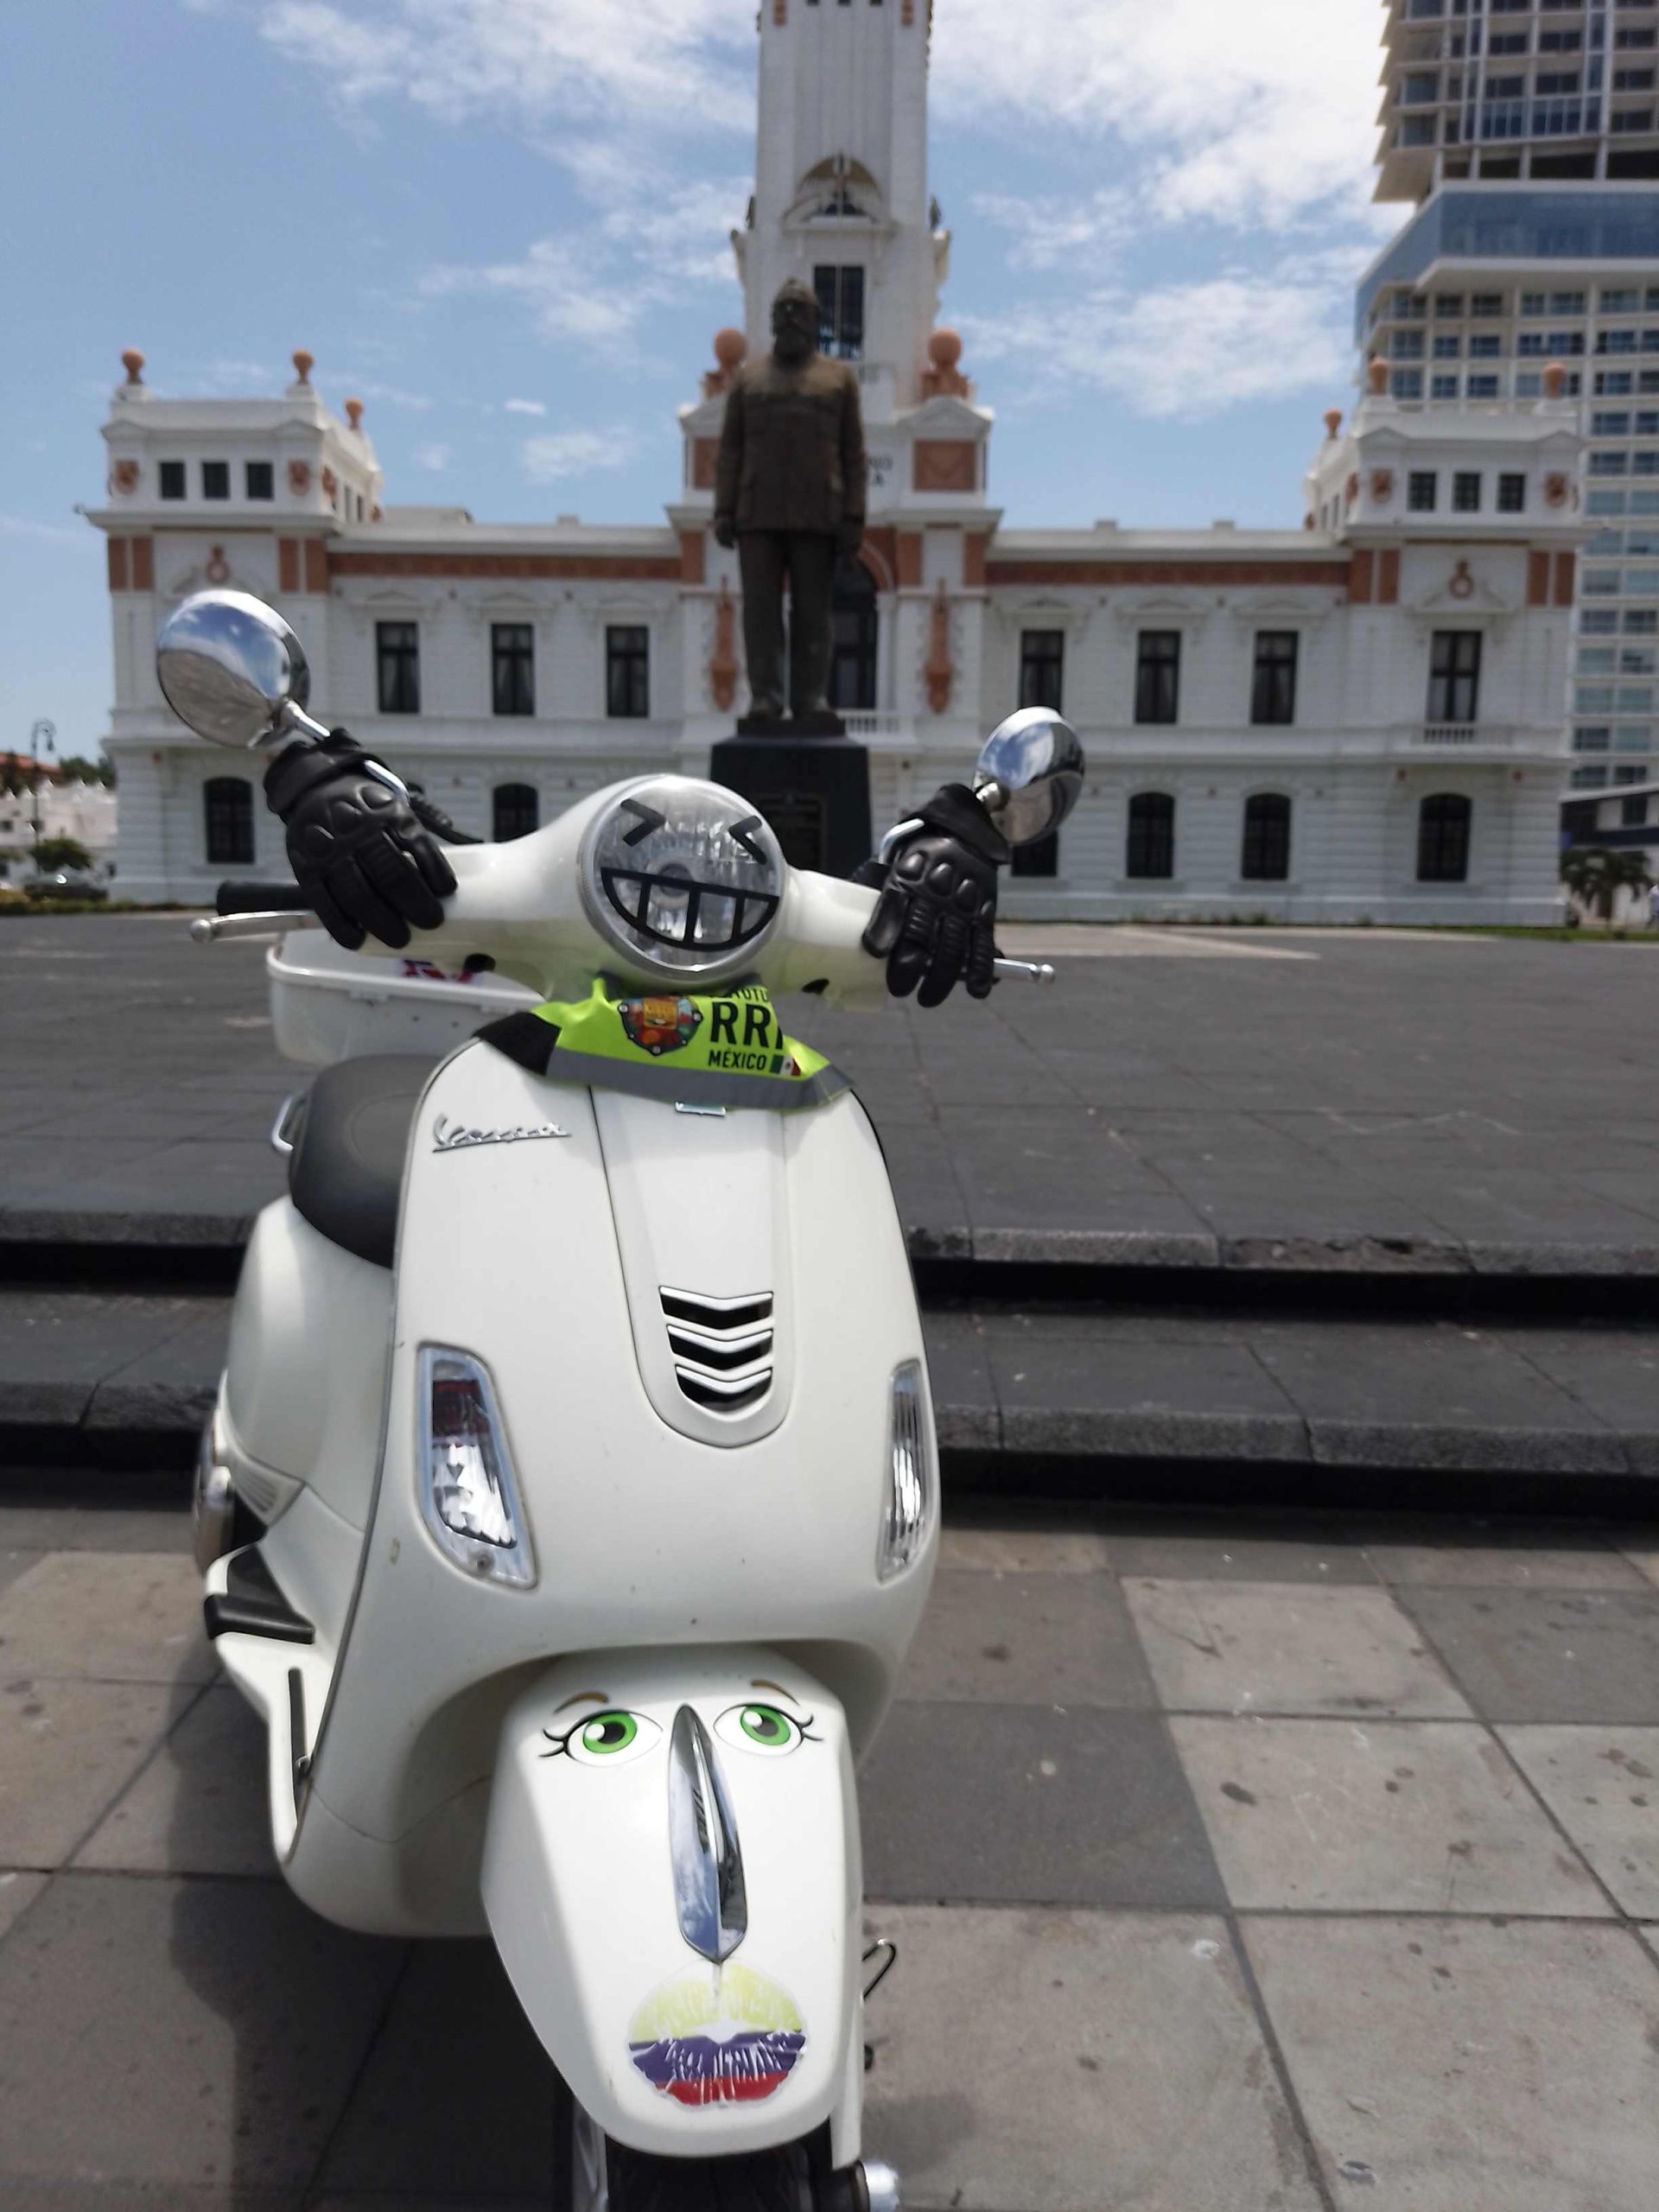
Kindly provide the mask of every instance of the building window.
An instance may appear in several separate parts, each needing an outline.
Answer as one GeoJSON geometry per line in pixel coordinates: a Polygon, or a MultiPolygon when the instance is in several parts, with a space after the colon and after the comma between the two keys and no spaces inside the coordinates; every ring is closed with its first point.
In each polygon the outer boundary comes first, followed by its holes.
{"type": "Polygon", "coordinates": [[[1249,798],[1245,806],[1241,868],[1242,880],[1252,881],[1283,881],[1288,879],[1292,803],[1287,795],[1260,792],[1249,798]]]}
{"type": "Polygon", "coordinates": [[[376,635],[378,709],[383,714],[416,715],[420,710],[418,625],[410,621],[384,621],[376,623],[376,635]]]}
{"type": "Polygon", "coordinates": [[[1471,296],[1470,313],[1472,317],[1484,319],[1502,318],[1505,313],[1505,296],[1501,293],[1477,293],[1471,296]]]}
{"type": "Polygon", "coordinates": [[[1179,665],[1181,638],[1179,632],[1151,631],[1139,632],[1135,721],[1139,724],[1173,724],[1178,721],[1179,665]]]}
{"type": "Polygon", "coordinates": [[[245,465],[245,495],[250,500],[270,500],[274,495],[273,465],[270,461],[249,461],[245,465]]]}
{"type": "Polygon", "coordinates": [[[1419,369],[1399,369],[1393,372],[1390,390],[1393,397],[1404,402],[1421,399],[1423,386],[1422,372],[1419,369]]]}
{"type": "Polygon", "coordinates": [[[608,626],[606,633],[607,673],[607,715],[613,718],[645,718],[649,712],[649,643],[647,628],[642,625],[608,626]]]}
{"type": "Polygon", "coordinates": [[[1160,792],[1141,792],[1132,797],[1128,808],[1125,874],[1130,880],[1168,880],[1173,877],[1175,803],[1172,796],[1160,792]]]}
{"type": "Polygon", "coordinates": [[[855,559],[839,563],[835,582],[832,611],[832,644],[828,702],[836,712],[870,712],[876,705],[879,639],[879,616],[875,585],[871,572],[861,561],[855,559]]]}
{"type": "Polygon", "coordinates": [[[1456,512],[1477,512],[1480,510],[1482,478],[1478,472],[1459,471],[1454,474],[1452,506],[1456,512]]]}
{"type": "Polygon", "coordinates": [[[1477,721],[1482,639],[1478,631],[1436,631],[1432,642],[1431,669],[1427,720],[1432,725],[1471,725],[1477,721]]]}
{"type": "Polygon", "coordinates": [[[1498,479],[1497,509],[1500,513],[1518,514],[1525,512],[1527,480],[1523,473],[1503,473],[1498,479]]]}
{"type": "Polygon", "coordinates": [[[181,460],[163,460],[159,464],[159,490],[162,499],[181,500],[186,498],[186,463],[181,460]]]}
{"type": "Polygon", "coordinates": [[[201,467],[203,499],[228,499],[230,493],[230,464],[224,461],[205,461],[201,467]]]}
{"type": "Polygon", "coordinates": [[[1496,334],[1477,334],[1471,336],[1469,348],[1470,358],[1490,359],[1501,358],[1503,351],[1501,337],[1496,334]]]}
{"type": "Polygon", "coordinates": [[[1430,396],[1432,399],[1440,401],[1456,400],[1459,392],[1459,378],[1455,373],[1435,373],[1430,378],[1430,396]]]}
{"type": "Polygon", "coordinates": [[[1025,630],[1021,632],[1018,706],[1021,708],[1039,707],[1059,712],[1062,709],[1065,632],[1058,630],[1025,630]]]}
{"type": "Polygon", "coordinates": [[[534,639],[532,625],[526,623],[502,623],[491,625],[493,712],[497,715],[529,716],[534,715],[534,639]]]}
{"type": "Polygon", "coordinates": [[[1467,880],[1471,839],[1471,803],[1460,794],[1442,793],[1425,798],[1420,806],[1416,879],[1424,883],[1461,883],[1467,880]]]}
{"type": "Polygon", "coordinates": [[[495,842],[508,842],[534,832],[539,825],[539,795],[535,786],[521,783],[511,783],[494,787],[492,793],[492,835],[495,842]]]}
{"type": "Polygon", "coordinates": [[[1412,471],[1408,479],[1408,510],[1414,512],[1432,512],[1436,509],[1438,477],[1434,471],[1412,471]]]}
{"type": "Polygon", "coordinates": [[[1031,842],[1014,849],[1011,863],[1011,874],[1016,878],[1054,879],[1058,875],[1058,834],[1054,833],[1031,842]]]}
{"type": "Polygon", "coordinates": [[[1471,398],[1495,398],[1500,396],[1500,378],[1495,374],[1470,375],[1467,384],[1466,396],[1471,398]]]}
{"type": "Polygon", "coordinates": [[[209,779],[204,786],[206,859],[212,865],[251,865],[254,860],[253,788],[251,782],[240,777],[220,777],[209,779]]]}
{"type": "Polygon", "coordinates": [[[1643,826],[1646,824],[1648,803],[1645,797],[1624,798],[1620,803],[1620,825],[1626,828],[1643,826]]]}
{"type": "Polygon", "coordinates": [[[865,275],[862,265],[815,265],[813,287],[820,306],[820,349],[826,354],[836,359],[855,359],[862,358],[864,344],[865,275]]]}
{"type": "Polygon", "coordinates": [[[1457,333],[1438,334],[1434,337],[1433,351],[1434,359],[1454,359],[1459,357],[1461,351],[1461,338],[1457,333]]]}
{"type": "Polygon", "coordinates": [[[1299,638],[1295,632],[1265,632],[1255,634],[1251,722],[1256,725],[1289,725],[1294,723],[1299,638]]]}

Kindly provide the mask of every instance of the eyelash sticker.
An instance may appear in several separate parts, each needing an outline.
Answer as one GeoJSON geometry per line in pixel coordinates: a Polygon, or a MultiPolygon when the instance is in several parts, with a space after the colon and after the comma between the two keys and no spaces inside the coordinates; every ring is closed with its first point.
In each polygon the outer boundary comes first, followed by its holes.
{"type": "Polygon", "coordinates": [[[762,818],[757,815],[752,815],[729,826],[728,833],[735,843],[755,861],[764,864],[767,857],[763,848],[757,844],[750,833],[760,826],[762,818]]]}

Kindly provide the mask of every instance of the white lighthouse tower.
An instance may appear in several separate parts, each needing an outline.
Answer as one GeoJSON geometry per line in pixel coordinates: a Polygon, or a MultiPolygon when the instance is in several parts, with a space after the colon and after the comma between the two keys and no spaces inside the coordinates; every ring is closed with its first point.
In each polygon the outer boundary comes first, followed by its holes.
{"type": "Polygon", "coordinates": [[[736,568],[709,536],[715,458],[728,387],[742,359],[769,349],[771,303],[786,280],[804,282],[819,297],[821,350],[853,365],[858,378],[870,462],[869,525],[861,557],[838,584],[832,700],[855,734],[873,744],[877,801],[918,751],[970,752],[980,708],[977,683],[987,548],[999,517],[986,498],[991,416],[961,371],[962,340],[936,322],[950,242],[927,179],[929,0],[764,0],[758,22],[759,77],[755,192],[733,244],[745,296],[743,327],[719,331],[699,402],[679,411],[685,450],[682,496],[669,512],[682,537],[686,595],[710,594],[721,708],[741,690],[734,658],[736,568]]]}
{"type": "Polygon", "coordinates": [[[733,237],[746,294],[746,335],[755,352],[768,346],[770,303],[783,283],[795,277],[817,291],[823,307],[823,350],[860,363],[866,417],[880,422],[918,401],[950,245],[927,186],[927,9],[918,0],[767,0],[760,16],[756,185],[748,227],[733,237]]]}

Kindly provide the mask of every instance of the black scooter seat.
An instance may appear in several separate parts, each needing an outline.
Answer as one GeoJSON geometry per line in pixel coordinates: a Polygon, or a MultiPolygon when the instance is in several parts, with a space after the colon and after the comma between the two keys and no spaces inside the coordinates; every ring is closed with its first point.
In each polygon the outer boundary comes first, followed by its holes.
{"type": "Polygon", "coordinates": [[[329,1240],[365,1261],[390,1268],[393,1260],[401,1186],[411,1122],[420,1094],[435,1065],[429,1055],[378,1055],[344,1060],[321,1072],[305,1101],[289,1164],[289,1193],[299,1214],[329,1240]]]}

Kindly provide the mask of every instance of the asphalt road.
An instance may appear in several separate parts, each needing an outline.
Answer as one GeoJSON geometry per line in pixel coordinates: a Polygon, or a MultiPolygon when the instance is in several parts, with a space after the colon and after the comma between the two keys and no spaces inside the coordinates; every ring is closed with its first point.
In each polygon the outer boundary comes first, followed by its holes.
{"type": "MultiPolygon", "coordinates": [[[[1060,980],[1047,992],[1007,983],[989,1002],[844,1017],[809,1001],[788,1010],[793,1026],[850,1071],[880,1128],[915,1248],[1002,1258],[1100,1258],[1199,1266],[1299,1255],[1310,1264],[1348,1265],[1357,1245],[1402,1264],[1569,1271],[1659,1268],[1659,952],[1642,946],[1365,933],[1065,931],[1054,937],[1060,980]]],[[[96,1221],[101,1236],[166,1234],[168,1222],[231,1236],[280,1183],[264,1135],[276,1105],[297,1077],[273,1052],[258,944],[193,947],[180,917],[0,918],[0,1235],[36,1234],[55,1217],[96,1221]]],[[[1044,933],[1022,925],[1009,939],[1035,949],[1044,933]]]]}

